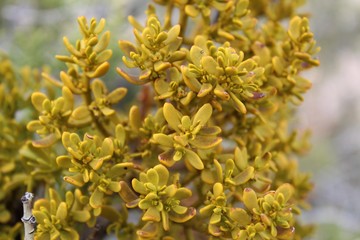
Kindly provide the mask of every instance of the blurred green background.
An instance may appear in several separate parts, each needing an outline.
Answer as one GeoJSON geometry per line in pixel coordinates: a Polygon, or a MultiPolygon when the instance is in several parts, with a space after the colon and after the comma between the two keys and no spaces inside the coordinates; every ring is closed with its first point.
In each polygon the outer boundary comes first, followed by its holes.
{"type": "MultiPolygon", "coordinates": [[[[300,165],[303,170],[312,172],[315,189],[310,199],[313,209],[303,214],[304,221],[318,224],[317,233],[310,239],[319,240],[360,240],[360,173],[360,27],[360,0],[309,0],[307,5],[300,10],[311,13],[311,27],[322,50],[319,56],[322,66],[305,74],[313,83],[313,88],[305,97],[305,102],[299,109],[297,125],[302,129],[310,128],[313,130],[312,151],[302,159],[300,165]]],[[[115,67],[121,64],[121,53],[117,46],[117,39],[133,39],[132,34],[126,19],[127,14],[134,15],[141,19],[145,18],[143,13],[149,0],[109,0],[105,1],[93,0],[80,1],[72,0],[0,0],[0,51],[7,53],[18,66],[28,65],[32,67],[40,67],[45,64],[51,67],[56,78],[60,68],[64,70],[64,64],[54,59],[54,54],[65,54],[67,50],[63,47],[62,36],[68,36],[70,40],[75,40],[79,36],[76,20],[77,16],[84,15],[89,19],[93,17],[107,19],[107,29],[112,32],[110,48],[114,49],[111,64],[112,68],[107,77],[115,85],[126,85],[115,72],[115,67]]]]}

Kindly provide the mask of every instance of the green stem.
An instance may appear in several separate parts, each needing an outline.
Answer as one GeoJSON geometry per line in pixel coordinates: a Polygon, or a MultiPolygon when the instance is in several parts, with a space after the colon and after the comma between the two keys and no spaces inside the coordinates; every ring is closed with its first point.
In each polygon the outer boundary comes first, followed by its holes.
{"type": "Polygon", "coordinates": [[[168,29],[172,26],[171,21],[172,12],[173,8],[173,4],[172,1],[170,1],[167,6],[166,11],[164,26],[164,29],[168,29]]]}
{"type": "Polygon", "coordinates": [[[193,230],[191,228],[185,227],[184,228],[186,240],[195,240],[193,233],[193,230]]]}
{"type": "Polygon", "coordinates": [[[180,9],[180,12],[178,24],[181,26],[179,37],[180,35],[184,40],[185,38],[185,34],[187,26],[187,21],[188,17],[185,12],[185,9],[180,9]]]}

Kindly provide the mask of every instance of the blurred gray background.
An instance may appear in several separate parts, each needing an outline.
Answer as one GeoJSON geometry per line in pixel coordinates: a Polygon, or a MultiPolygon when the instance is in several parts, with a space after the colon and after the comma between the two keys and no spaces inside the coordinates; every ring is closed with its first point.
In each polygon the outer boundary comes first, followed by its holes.
{"type": "MultiPolygon", "coordinates": [[[[301,160],[301,169],[312,172],[315,189],[310,200],[313,205],[313,209],[303,215],[304,221],[311,222],[318,225],[317,232],[311,239],[320,240],[360,240],[360,129],[360,0],[309,0],[307,5],[303,7],[302,11],[311,13],[311,27],[322,50],[319,55],[321,66],[306,73],[307,77],[313,81],[313,88],[305,97],[305,101],[299,110],[298,128],[304,129],[309,128],[313,129],[312,150],[306,157],[301,160]]],[[[79,36],[76,20],[77,16],[84,15],[89,18],[94,17],[98,18],[103,17],[107,19],[107,27],[112,33],[111,48],[115,50],[112,60],[112,68],[109,78],[115,81],[119,79],[114,69],[121,61],[121,52],[117,50],[117,39],[131,39],[132,35],[125,17],[130,14],[144,19],[143,11],[149,1],[143,0],[110,0],[106,1],[92,0],[83,1],[69,0],[0,0],[0,51],[6,51],[18,66],[27,65],[38,67],[48,63],[53,69],[63,69],[64,65],[54,58],[54,54],[66,54],[62,41],[62,36],[69,36],[70,40],[74,40],[79,36]]]]}

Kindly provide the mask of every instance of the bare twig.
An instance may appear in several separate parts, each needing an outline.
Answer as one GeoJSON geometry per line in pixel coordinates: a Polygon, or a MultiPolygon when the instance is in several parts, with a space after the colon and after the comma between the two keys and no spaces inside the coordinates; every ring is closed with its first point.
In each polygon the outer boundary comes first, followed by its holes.
{"type": "Polygon", "coordinates": [[[25,233],[24,240],[33,240],[34,238],[35,227],[36,221],[35,217],[32,214],[32,200],[34,196],[32,193],[28,192],[26,192],[24,196],[22,196],[21,200],[23,204],[23,208],[24,212],[23,216],[21,219],[24,224],[24,229],[25,233]]]}

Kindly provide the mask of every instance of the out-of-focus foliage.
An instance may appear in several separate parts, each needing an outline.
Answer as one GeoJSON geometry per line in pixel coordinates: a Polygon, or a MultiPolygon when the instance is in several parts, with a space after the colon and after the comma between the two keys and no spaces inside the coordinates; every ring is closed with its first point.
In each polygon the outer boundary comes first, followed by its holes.
{"type": "Polygon", "coordinates": [[[35,234],[36,239],[79,239],[81,235],[96,239],[112,234],[121,239],[212,239],[302,239],[311,232],[311,226],[301,225],[297,216],[308,207],[307,196],[312,187],[308,174],[298,171],[296,157],[308,149],[308,134],[289,128],[292,114],[303,99],[303,95],[311,86],[310,81],[301,76],[302,71],[320,65],[315,56],[319,50],[308,25],[308,19],[297,14],[296,10],[304,1],[253,1],[245,0],[213,1],[154,1],[167,9],[162,23],[154,6],[149,5],[145,26],[130,16],[129,20],[134,28],[135,43],[125,40],[119,40],[119,47],[124,54],[123,61],[126,67],[136,69],[136,76],[121,68],[116,69],[119,75],[131,84],[141,85],[140,97],[130,108],[116,109],[127,93],[127,88],[119,87],[109,91],[104,80],[111,66],[109,62],[113,52],[109,47],[111,32],[105,30],[105,20],[77,18],[81,36],[77,41],[62,38],[68,54],[55,56],[67,66],[57,77],[44,70],[42,74],[25,69],[18,78],[8,59],[3,58],[0,67],[1,81],[0,96],[1,112],[1,187],[0,204],[4,231],[15,232],[7,202],[15,193],[23,188],[43,197],[35,202],[33,212],[38,224],[35,234]],[[179,12],[178,22],[174,23],[173,14],[179,12]]]}

